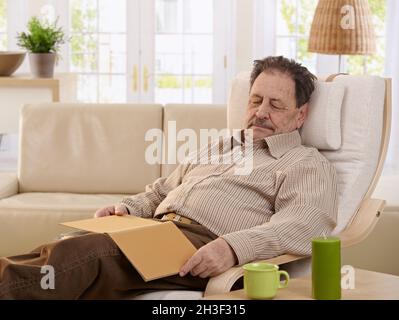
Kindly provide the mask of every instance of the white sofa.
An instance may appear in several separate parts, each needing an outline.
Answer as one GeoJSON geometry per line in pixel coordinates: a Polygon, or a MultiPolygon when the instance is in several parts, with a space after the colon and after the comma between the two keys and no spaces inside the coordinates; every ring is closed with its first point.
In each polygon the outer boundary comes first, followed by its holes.
{"type": "MultiPolygon", "coordinates": [[[[177,120],[177,129],[188,128],[198,132],[202,128],[212,128],[221,129],[226,127],[226,105],[159,105],[153,104],[143,105],[40,104],[24,106],[21,115],[21,120],[18,173],[0,173],[0,257],[25,253],[46,242],[51,241],[61,234],[72,230],[58,224],[62,222],[91,217],[98,208],[119,202],[122,197],[144,191],[145,185],[172,171],[175,165],[148,164],[144,157],[146,149],[154,141],[145,141],[145,133],[156,128],[163,130],[164,124],[171,120],[177,120]]],[[[162,144],[160,152],[164,152],[166,147],[162,144]]],[[[169,133],[165,130],[165,142],[169,133]]]]}

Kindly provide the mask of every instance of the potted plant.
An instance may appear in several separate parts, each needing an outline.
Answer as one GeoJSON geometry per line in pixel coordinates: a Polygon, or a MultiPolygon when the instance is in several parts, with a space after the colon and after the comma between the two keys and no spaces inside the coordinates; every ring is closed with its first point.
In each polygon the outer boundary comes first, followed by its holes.
{"type": "Polygon", "coordinates": [[[41,21],[36,17],[32,17],[28,23],[28,33],[22,32],[17,35],[17,43],[19,47],[24,48],[29,52],[29,56],[31,71],[34,77],[45,78],[52,78],[54,73],[54,67],[60,45],[65,42],[65,35],[61,27],[57,27],[58,18],[54,23],[51,24],[47,21],[41,21]]]}

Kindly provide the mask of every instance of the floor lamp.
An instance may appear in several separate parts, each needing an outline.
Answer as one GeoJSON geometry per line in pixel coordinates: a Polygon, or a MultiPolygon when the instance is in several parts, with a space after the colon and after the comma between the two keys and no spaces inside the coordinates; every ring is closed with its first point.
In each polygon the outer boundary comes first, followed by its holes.
{"type": "Polygon", "coordinates": [[[367,55],[375,53],[376,49],[374,28],[372,21],[372,15],[367,0],[319,0],[312,23],[308,47],[308,51],[317,53],[339,55],[339,68],[338,72],[341,72],[341,55],[367,55]]]}

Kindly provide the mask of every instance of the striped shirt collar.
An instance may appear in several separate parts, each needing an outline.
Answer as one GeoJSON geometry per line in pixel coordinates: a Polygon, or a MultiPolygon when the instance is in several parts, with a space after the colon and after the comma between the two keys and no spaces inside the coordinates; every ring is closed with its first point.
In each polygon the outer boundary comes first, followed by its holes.
{"type": "MultiPolygon", "coordinates": [[[[256,149],[261,148],[266,149],[268,148],[272,156],[277,159],[281,158],[285,153],[294,148],[302,144],[301,137],[298,130],[293,131],[288,133],[284,133],[270,136],[260,140],[254,141],[253,148],[256,149]]],[[[239,141],[234,137],[232,137],[232,147],[239,145],[243,146],[245,139],[245,131],[244,128],[241,132],[240,141],[239,141]]]]}
{"type": "Polygon", "coordinates": [[[272,156],[277,159],[281,158],[285,153],[294,148],[302,144],[301,137],[298,130],[293,131],[288,133],[284,133],[276,135],[274,135],[264,138],[272,156]]]}

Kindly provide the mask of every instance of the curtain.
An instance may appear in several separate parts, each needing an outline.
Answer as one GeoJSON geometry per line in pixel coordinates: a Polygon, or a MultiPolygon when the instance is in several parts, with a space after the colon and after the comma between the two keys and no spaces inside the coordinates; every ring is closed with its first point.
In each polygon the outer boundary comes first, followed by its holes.
{"type": "Polygon", "coordinates": [[[392,113],[391,134],[387,158],[384,170],[384,174],[395,174],[399,175],[399,99],[399,31],[399,19],[397,18],[399,15],[399,1],[395,0],[387,0],[386,40],[386,49],[385,72],[386,76],[392,78],[392,113]]]}

